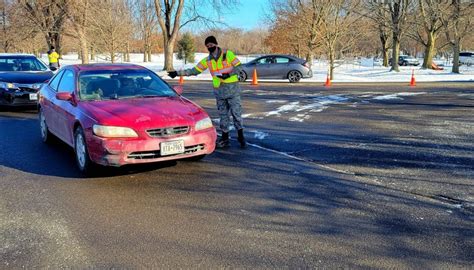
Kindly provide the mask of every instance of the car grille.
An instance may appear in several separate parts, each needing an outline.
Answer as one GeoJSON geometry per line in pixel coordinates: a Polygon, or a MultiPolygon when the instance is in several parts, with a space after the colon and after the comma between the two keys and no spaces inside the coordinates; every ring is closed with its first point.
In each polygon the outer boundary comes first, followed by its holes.
{"type": "MultiPolygon", "coordinates": [[[[160,150],[157,150],[153,151],[148,151],[134,152],[130,153],[127,157],[129,159],[154,159],[162,157],[160,153],[160,150]]],[[[193,153],[204,150],[205,147],[203,143],[198,145],[190,146],[185,147],[185,149],[184,153],[178,154],[175,155],[184,155],[193,153]]],[[[168,155],[165,157],[174,156],[172,155],[168,155]]]]}
{"type": "Polygon", "coordinates": [[[16,84],[20,90],[34,93],[38,92],[38,89],[32,88],[33,84],[16,84]]]}
{"type": "Polygon", "coordinates": [[[155,129],[151,129],[146,131],[150,137],[168,137],[178,135],[185,134],[189,132],[189,127],[187,126],[181,126],[177,127],[161,128],[155,129]]]}

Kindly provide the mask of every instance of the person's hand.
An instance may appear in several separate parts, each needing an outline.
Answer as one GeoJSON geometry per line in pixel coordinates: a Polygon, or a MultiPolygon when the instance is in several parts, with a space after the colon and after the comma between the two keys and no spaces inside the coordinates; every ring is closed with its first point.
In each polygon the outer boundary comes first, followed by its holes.
{"type": "Polygon", "coordinates": [[[177,71],[170,71],[169,73],[168,71],[168,76],[172,78],[173,79],[178,76],[178,75],[177,71]]]}
{"type": "Polygon", "coordinates": [[[223,74],[216,76],[218,77],[225,80],[226,79],[230,77],[231,76],[227,73],[223,73],[223,74]]]}

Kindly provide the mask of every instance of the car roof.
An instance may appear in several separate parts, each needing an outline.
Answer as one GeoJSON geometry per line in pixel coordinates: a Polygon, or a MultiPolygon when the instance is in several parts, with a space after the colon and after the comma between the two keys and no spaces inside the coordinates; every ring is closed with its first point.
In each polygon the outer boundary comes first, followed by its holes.
{"type": "Polygon", "coordinates": [[[298,59],[298,57],[292,55],[280,54],[270,54],[266,55],[263,55],[257,58],[266,57],[283,57],[294,58],[298,59]]]}
{"type": "Polygon", "coordinates": [[[36,56],[32,54],[18,53],[0,53],[0,57],[10,57],[25,58],[29,58],[33,57],[36,58],[36,56]]]}
{"type": "Polygon", "coordinates": [[[145,70],[146,68],[142,66],[134,64],[122,63],[115,64],[107,63],[97,63],[93,64],[81,64],[69,65],[68,68],[71,68],[77,71],[90,71],[111,70],[121,70],[126,69],[141,70],[145,70]]]}

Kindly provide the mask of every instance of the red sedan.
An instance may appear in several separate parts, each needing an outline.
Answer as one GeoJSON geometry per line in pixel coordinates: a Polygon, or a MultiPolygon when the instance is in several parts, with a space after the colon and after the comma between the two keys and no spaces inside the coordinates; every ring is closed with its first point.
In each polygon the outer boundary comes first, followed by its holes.
{"type": "Polygon", "coordinates": [[[216,131],[207,113],[200,107],[182,96],[180,89],[173,89],[157,75],[144,67],[128,64],[93,64],[91,65],[73,65],[62,68],[50,81],[41,88],[39,95],[39,116],[42,140],[47,143],[52,134],[74,148],[78,168],[84,173],[90,172],[94,163],[111,166],[121,166],[126,164],[145,163],[186,158],[199,159],[215,151],[216,131]]]}

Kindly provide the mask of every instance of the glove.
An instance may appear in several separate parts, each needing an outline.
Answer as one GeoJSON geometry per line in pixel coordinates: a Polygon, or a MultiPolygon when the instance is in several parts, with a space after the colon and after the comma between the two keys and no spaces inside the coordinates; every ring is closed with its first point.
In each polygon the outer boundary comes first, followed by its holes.
{"type": "Polygon", "coordinates": [[[225,80],[226,79],[230,77],[230,74],[226,73],[224,73],[222,74],[217,76],[217,77],[225,80]]]}
{"type": "Polygon", "coordinates": [[[174,79],[177,75],[178,77],[178,75],[177,71],[170,71],[169,73],[168,71],[168,76],[174,79]]]}

